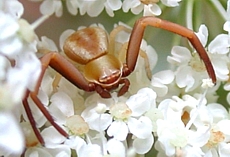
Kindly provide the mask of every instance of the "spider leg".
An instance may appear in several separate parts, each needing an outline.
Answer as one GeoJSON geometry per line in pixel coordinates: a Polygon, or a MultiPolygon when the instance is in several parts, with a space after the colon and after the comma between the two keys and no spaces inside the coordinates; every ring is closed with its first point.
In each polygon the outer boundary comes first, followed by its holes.
{"type": "Polygon", "coordinates": [[[62,76],[58,73],[56,72],[54,79],[52,83],[53,89],[53,93],[57,92],[58,91],[57,87],[58,89],[58,85],[61,80],[62,76]]]}
{"type": "MultiPolygon", "coordinates": [[[[92,83],[88,82],[82,74],[77,68],[61,55],[58,53],[54,52],[50,52],[45,55],[40,59],[42,64],[42,71],[44,72],[47,67],[50,66],[64,77],[73,84],[79,88],[86,91],[90,92],[95,90],[95,86],[94,83],[92,83]]],[[[36,88],[37,89],[39,88],[40,84],[38,84],[36,88]]],[[[42,79],[41,77],[40,79],[42,79]]]]}
{"type": "Polygon", "coordinates": [[[164,29],[182,36],[187,38],[196,50],[203,61],[206,67],[209,76],[212,80],[213,83],[216,83],[216,76],[211,62],[204,47],[202,45],[200,41],[196,35],[193,31],[180,25],[151,16],[147,16],[141,18],[135,23],[130,39],[127,52],[126,63],[127,64],[125,67],[127,71],[126,75],[130,74],[134,69],[135,67],[139,51],[142,38],[144,33],[145,27],[149,25],[155,27],[164,29]]]}
{"type": "MultiPolygon", "coordinates": [[[[93,83],[89,83],[75,67],[63,57],[58,53],[52,52],[45,54],[40,60],[42,64],[42,70],[39,78],[38,79],[36,86],[34,91],[27,91],[27,93],[22,102],[23,102],[24,107],[27,114],[30,122],[35,134],[42,145],[44,145],[44,141],[40,133],[36,127],[36,123],[31,112],[27,99],[29,95],[30,96],[34,102],[41,111],[46,118],[54,127],[59,133],[68,138],[68,134],[55,122],[53,118],[50,114],[49,112],[39,99],[37,96],[39,88],[41,84],[45,71],[46,70],[48,66],[50,66],[56,70],[58,72],[64,77],[79,88],[84,90],[87,91],[91,91],[95,90],[95,86],[93,83]]],[[[54,87],[59,81],[60,80],[55,80],[58,81],[53,83],[54,87]]]]}
{"type": "Polygon", "coordinates": [[[119,96],[123,95],[128,91],[130,83],[128,79],[126,78],[122,78],[119,82],[119,84],[124,84],[120,89],[118,93],[118,97],[119,96]]]}
{"type": "Polygon", "coordinates": [[[109,91],[99,85],[96,85],[95,91],[103,98],[111,98],[111,95],[109,91]]]}
{"type": "Polygon", "coordinates": [[[146,52],[140,49],[140,53],[139,51],[141,57],[144,58],[145,68],[147,76],[151,81],[152,76],[152,72],[151,72],[149,60],[147,55],[146,52]]]}
{"type": "Polygon", "coordinates": [[[111,32],[109,36],[109,53],[116,54],[114,53],[115,51],[115,46],[116,40],[115,42],[116,37],[119,32],[124,31],[128,33],[132,32],[130,31],[132,30],[122,25],[118,25],[118,26],[114,28],[111,32]]]}
{"type": "Polygon", "coordinates": [[[39,142],[44,146],[44,142],[45,144],[44,140],[36,126],[36,123],[34,119],[33,115],[31,111],[31,109],[27,100],[28,94],[29,96],[29,91],[27,91],[26,98],[22,101],[24,102],[22,102],[26,112],[28,118],[32,128],[39,142]]]}
{"type": "MultiPolygon", "coordinates": [[[[152,74],[150,67],[149,60],[147,55],[146,52],[141,49],[139,51],[140,56],[144,59],[145,68],[147,77],[151,80],[152,74]]],[[[122,61],[123,64],[125,61],[126,56],[125,56],[127,51],[128,43],[129,42],[127,42],[123,44],[120,50],[118,55],[118,59],[122,61]]],[[[125,73],[124,76],[128,76],[126,74],[126,71],[123,72],[125,73]]],[[[124,70],[126,70],[125,68],[124,70]]]]}

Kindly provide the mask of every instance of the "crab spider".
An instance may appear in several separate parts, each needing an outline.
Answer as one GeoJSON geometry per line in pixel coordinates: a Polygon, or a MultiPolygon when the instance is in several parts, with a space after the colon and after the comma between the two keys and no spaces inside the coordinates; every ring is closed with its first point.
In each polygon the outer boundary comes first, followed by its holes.
{"type": "Polygon", "coordinates": [[[98,27],[90,27],[83,29],[77,31],[68,37],[63,46],[65,54],[69,59],[66,58],[58,53],[50,52],[41,57],[40,60],[42,64],[42,71],[34,91],[28,91],[23,101],[23,104],[33,129],[40,143],[44,145],[44,141],[40,133],[37,128],[27,100],[29,95],[47,119],[56,129],[60,133],[67,138],[68,135],[60,126],[56,124],[53,118],[38,98],[37,94],[46,69],[50,66],[77,87],[88,92],[96,91],[101,97],[106,98],[111,97],[110,90],[117,88],[120,85],[122,85],[118,92],[118,96],[120,96],[127,92],[130,84],[129,80],[125,77],[134,71],[137,60],[140,50],[140,46],[146,26],[150,25],[151,26],[164,29],[182,36],[188,39],[198,53],[201,59],[204,63],[208,74],[214,83],[216,83],[216,76],[211,62],[207,54],[205,49],[194,32],[180,25],[154,17],[143,17],[137,20],[133,28],[127,48],[125,63],[121,62],[113,53],[114,49],[114,39],[117,33],[122,30],[116,29],[111,32],[109,40],[106,31],[98,27]],[[79,71],[69,60],[85,65],[83,71],[79,71]]]}

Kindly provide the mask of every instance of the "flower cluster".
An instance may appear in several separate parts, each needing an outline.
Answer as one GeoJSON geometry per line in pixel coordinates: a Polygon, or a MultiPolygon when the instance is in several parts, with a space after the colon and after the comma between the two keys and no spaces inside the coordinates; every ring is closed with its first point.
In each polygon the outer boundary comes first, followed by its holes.
{"type": "Polygon", "coordinates": [[[21,131],[14,116],[12,115],[12,111],[20,105],[25,93],[27,89],[34,90],[41,68],[39,59],[36,56],[36,36],[33,30],[33,26],[29,24],[26,20],[22,19],[21,17],[23,13],[24,9],[21,3],[16,0],[12,0],[10,1],[1,1],[0,6],[0,26],[1,30],[0,35],[0,41],[1,45],[0,52],[0,118],[0,131],[1,129],[0,145],[1,153],[5,153],[7,154],[9,150],[18,153],[22,151],[24,146],[24,142],[21,131]],[[16,142],[9,142],[14,141],[16,142]]]}
{"type": "MultiPolygon", "coordinates": [[[[161,13],[161,9],[156,3],[160,0],[123,0],[125,1],[119,0],[75,0],[73,1],[66,1],[66,6],[69,12],[73,15],[77,15],[79,10],[81,15],[87,14],[92,17],[96,17],[97,16],[105,9],[105,10],[109,16],[113,17],[114,15],[114,11],[116,11],[121,9],[125,12],[128,12],[130,9],[132,13],[136,14],[140,14],[144,9],[146,7],[145,11],[149,12],[146,14],[160,15],[161,13]]],[[[48,15],[55,13],[55,15],[59,17],[62,16],[63,12],[63,4],[61,0],[47,0],[42,2],[40,9],[41,13],[48,15]]],[[[163,4],[170,7],[174,7],[179,5],[180,0],[161,0],[162,4],[163,4]]],[[[40,1],[38,0],[30,0],[33,1],[40,1]]]]}
{"type": "MultiPolygon", "coordinates": [[[[63,47],[65,39],[76,30],[66,30],[60,35],[59,46],[51,39],[44,34],[39,37],[34,33],[34,29],[49,16],[53,14],[61,18],[64,5],[73,16],[79,13],[83,15],[87,14],[91,17],[99,16],[105,8],[105,13],[113,17],[116,11],[121,9],[124,13],[139,14],[146,16],[160,15],[164,10],[159,7],[179,7],[180,0],[72,0],[63,1],[59,0],[46,0],[41,2],[40,11],[43,15],[39,20],[32,24],[27,23],[22,17],[24,9],[21,3],[17,0],[1,0],[0,5],[0,44],[0,130],[0,156],[8,157],[19,156],[32,157],[30,156],[65,157],[75,156],[82,157],[133,157],[137,155],[144,155],[148,153],[152,156],[179,156],[183,157],[230,156],[230,146],[229,142],[230,132],[230,122],[229,113],[230,95],[229,70],[230,60],[229,56],[230,38],[229,34],[230,30],[230,0],[226,3],[226,7],[222,7],[225,3],[212,2],[217,9],[224,18],[223,31],[210,39],[208,30],[209,26],[202,24],[196,34],[205,48],[213,66],[217,79],[215,86],[210,79],[205,66],[195,49],[188,43],[186,47],[179,45],[173,46],[171,53],[167,58],[169,66],[164,70],[157,70],[158,55],[154,48],[150,45],[151,41],[142,40],[140,50],[135,69],[128,77],[130,84],[128,92],[121,96],[117,96],[119,88],[111,91],[111,98],[104,99],[96,92],[86,92],[76,87],[53,69],[47,67],[37,94],[38,98],[52,116],[54,120],[70,137],[66,138],[58,132],[45,117],[30,97],[27,99],[39,132],[44,140],[44,147],[39,141],[32,128],[22,102],[28,93],[35,90],[42,68],[39,57],[52,51],[64,56],[63,47]],[[148,152],[155,152],[154,155],[148,152]]],[[[125,61],[125,55],[132,28],[121,22],[114,25],[114,32],[108,34],[110,44],[114,42],[114,47],[110,47],[121,61],[125,61]]],[[[193,28],[193,21],[190,12],[194,1],[187,2],[181,1],[187,5],[188,13],[186,17],[188,27],[193,28]]],[[[102,24],[93,24],[86,27],[98,27],[107,30],[102,24]]],[[[81,71],[83,67],[67,59],[81,71]]],[[[77,29],[82,29],[87,26],[82,26],[77,29]]]]}

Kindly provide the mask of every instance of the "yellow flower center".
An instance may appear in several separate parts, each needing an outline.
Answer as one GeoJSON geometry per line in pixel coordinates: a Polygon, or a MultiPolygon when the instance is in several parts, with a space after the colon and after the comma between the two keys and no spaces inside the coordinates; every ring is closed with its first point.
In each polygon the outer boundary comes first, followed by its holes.
{"type": "Polygon", "coordinates": [[[120,119],[124,120],[128,118],[129,118],[132,113],[132,112],[125,103],[119,103],[112,105],[110,109],[111,116],[112,114],[115,119],[120,119]]]}
{"type": "Polygon", "coordinates": [[[75,116],[68,117],[66,123],[66,125],[69,130],[71,134],[75,135],[82,136],[88,132],[89,131],[89,127],[88,125],[81,116],[77,115],[73,115],[75,116]]]}
{"type": "Polygon", "coordinates": [[[223,133],[220,131],[216,131],[212,129],[211,132],[211,133],[208,143],[206,145],[210,148],[214,147],[221,142],[224,141],[225,137],[223,133]]]}
{"type": "Polygon", "coordinates": [[[189,63],[189,67],[190,65],[195,71],[200,72],[206,71],[205,65],[204,65],[203,61],[202,61],[197,53],[195,53],[189,63]]]}

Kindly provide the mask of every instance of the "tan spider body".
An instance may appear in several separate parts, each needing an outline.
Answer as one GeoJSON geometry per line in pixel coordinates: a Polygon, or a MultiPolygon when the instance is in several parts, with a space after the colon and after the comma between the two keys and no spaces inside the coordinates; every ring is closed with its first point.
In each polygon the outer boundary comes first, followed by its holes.
{"type": "Polygon", "coordinates": [[[40,58],[42,65],[42,72],[38,81],[35,91],[28,91],[23,101],[23,104],[34,131],[40,143],[44,145],[44,141],[40,133],[36,127],[27,99],[29,95],[48,120],[63,136],[68,137],[68,134],[58,125],[54,121],[52,117],[37,96],[40,85],[46,69],[50,66],[69,81],[79,88],[88,92],[96,91],[101,97],[106,98],[111,97],[110,90],[116,88],[121,84],[123,85],[118,92],[118,96],[122,95],[127,92],[130,84],[128,79],[126,77],[134,70],[140,50],[140,46],[143,36],[145,28],[148,25],[164,29],[172,32],[187,38],[196,50],[206,67],[208,73],[214,84],[217,81],[213,67],[204,47],[202,45],[198,38],[193,31],[177,24],[162,20],[155,17],[142,17],[135,23],[128,43],[125,62],[120,61],[114,53],[114,38],[119,31],[128,31],[123,27],[119,27],[112,31],[108,37],[107,33],[102,29],[97,27],[87,28],[78,31],[68,37],[64,45],[64,50],[67,57],[73,61],[84,65],[84,69],[83,72],[79,70],[66,58],[55,52],[51,52],[40,58]]]}

